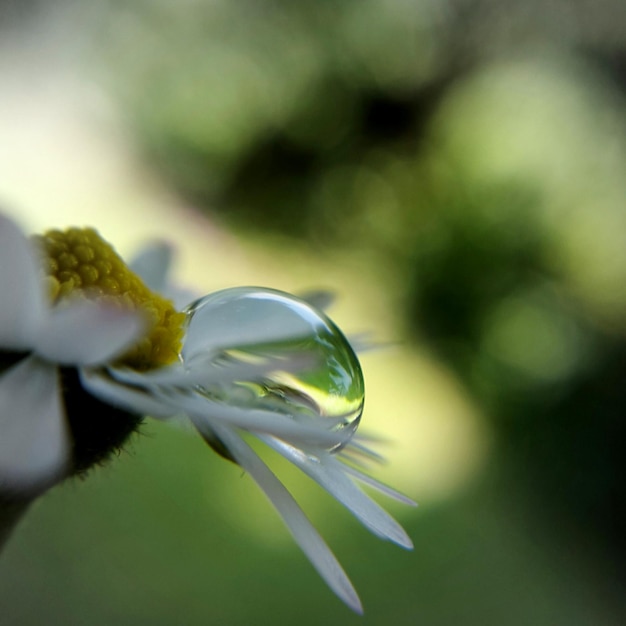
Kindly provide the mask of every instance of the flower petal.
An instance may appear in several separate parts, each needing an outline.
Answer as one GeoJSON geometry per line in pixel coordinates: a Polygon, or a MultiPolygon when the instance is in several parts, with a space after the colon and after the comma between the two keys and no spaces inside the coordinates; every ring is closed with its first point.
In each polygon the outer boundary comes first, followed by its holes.
{"type": "Polygon", "coordinates": [[[8,218],[0,215],[0,346],[4,349],[19,350],[31,347],[33,335],[45,311],[42,286],[40,282],[37,259],[28,241],[16,225],[8,218]]]}
{"type": "Polygon", "coordinates": [[[129,264],[130,269],[138,275],[150,289],[172,300],[177,309],[182,309],[201,295],[190,289],[174,284],[168,280],[173,254],[173,247],[165,241],[155,241],[143,248],[129,264]]]}
{"type": "Polygon", "coordinates": [[[157,385],[171,387],[183,387],[191,389],[197,386],[209,387],[217,385],[232,384],[244,381],[251,382],[260,381],[270,373],[275,371],[284,363],[284,359],[274,358],[267,358],[257,363],[233,360],[228,362],[220,362],[211,358],[202,359],[197,358],[191,363],[178,363],[145,372],[140,372],[127,368],[111,368],[111,374],[118,380],[129,384],[144,385],[157,385]]]}
{"type": "Polygon", "coordinates": [[[316,570],[340,599],[355,612],[362,613],[362,606],[355,590],[340,564],[289,492],[251,448],[232,430],[216,423],[211,425],[218,436],[232,454],[237,463],[251,475],[277,510],[296,541],[316,570]]]}
{"type": "Polygon", "coordinates": [[[385,462],[386,458],[364,444],[360,440],[359,433],[357,432],[348,445],[341,450],[338,456],[353,463],[365,468],[370,466],[374,462],[381,464],[385,462]]]}
{"type": "Polygon", "coordinates": [[[183,409],[177,409],[151,394],[150,389],[144,389],[121,384],[110,378],[103,372],[80,369],[79,373],[82,385],[91,394],[107,403],[136,414],[158,418],[169,418],[181,413],[183,409]]]}
{"type": "Polygon", "coordinates": [[[414,507],[418,504],[400,492],[377,480],[353,467],[343,464],[343,471],[355,477],[356,479],[374,489],[395,500],[414,507]]]}
{"type": "Polygon", "coordinates": [[[318,289],[320,290],[312,290],[301,293],[297,296],[301,299],[307,302],[314,307],[322,311],[324,311],[332,306],[336,298],[335,293],[328,290],[318,289]]]}
{"type": "MultiPolygon", "coordinates": [[[[291,416],[261,409],[242,408],[215,401],[197,391],[196,387],[189,383],[184,386],[153,384],[151,374],[133,375],[125,370],[117,370],[110,368],[107,375],[87,370],[81,370],[81,379],[86,389],[103,400],[131,411],[159,418],[166,418],[184,413],[188,414],[200,423],[211,420],[218,420],[223,423],[255,433],[267,433],[295,444],[324,446],[330,448],[343,444],[348,434],[329,430],[326,418],[321,418],[316,422],[314,416],[307,416],[307,424],[296,422],[291,416]]],[[[174,371],[172,375],[175,382],[179,379],[179,374],[174,371]]]]}
{"type": "Polygon", "coordinates": [[[24,359],[7,371],[0,379],[0,489],[17,490],[31,490],[53,481],[61,476],[69,460],[69,437],[63,413],[57,369],[32,356],[24,359]]]}
{"type": "Polygon", "coordinates": [[[363,332],[359,333],[348,335],[347,339],[354,351],[360,354],[370,351],[384,349],[391,347],[394,344],[374,340],[371,332],[363,332]]]}
{"type": "Polygon", "coordinates": [[[382,538],[390,540],[404,548],[411,549],[413,545],[409,537],[397,521],[358,487],[344,472],[344,465],[327,452],[322,451],[314,456],[309,455],[302,451],[270,437],[260,437],[264,442],[295,465],[332,495],[339,502],[347,508],[372,532],[382,538]]]}
{"type": "Polygon", "coordinates": [[[90,366],[104,363],[123,352],[141,337],[145,329],[145,322],[140,313],[122,310],[90,301],[82,300],[52,309],[39,331],[36,341],[36,352],[44,358],[61,364],[90,366]]]}
{"type": "Polygon", "coordinates": [[[164,292],[166,285],[173,254],[172,246],[167,242],[160,240],[156,240],[143,247],[137,255],[133,258],[129,264],[129,268],[140,277],[149,289],[160,293],[164,292]]]}
{"type": "Polygon", "coordinates": [[[205,396],[197,394],[191,395],[178,391],[154,390],[154,393],[160,394],[164,402],[177,407],[200,422],[205,419],[213,421],[218,419],[220,423],[230,426],[234,426],[253,433],[266,433],[295,445],[313,445],[331,448],[342,445],[349,436],[349,433],[327,430],[325,417],[316,421],[314,416],[307,415],[307,423],[299,423],[290,415],[265,410],[242,408],[211,400],[205,396]]]}

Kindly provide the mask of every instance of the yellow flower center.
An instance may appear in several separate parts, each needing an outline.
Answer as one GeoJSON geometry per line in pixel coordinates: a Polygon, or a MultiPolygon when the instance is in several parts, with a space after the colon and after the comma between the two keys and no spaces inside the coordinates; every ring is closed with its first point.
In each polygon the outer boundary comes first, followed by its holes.
{"type": "Polygon", "coordinates": [[[93,229],[71,228],[65,231],[51,230],[33,239],[43,252],[44,269],[52,301],[56,304],[70,297],[85,297],[91,300],[102,301],[131,310],[141,311],[148,320],[148,332],[141,340],[119,359],[118,363],[143,371],[172,363],[177,359],[180,352],[184,329],[185,314],[177,311],[172,302],[153,292],[128,267],[112,247],[93,229]]]}

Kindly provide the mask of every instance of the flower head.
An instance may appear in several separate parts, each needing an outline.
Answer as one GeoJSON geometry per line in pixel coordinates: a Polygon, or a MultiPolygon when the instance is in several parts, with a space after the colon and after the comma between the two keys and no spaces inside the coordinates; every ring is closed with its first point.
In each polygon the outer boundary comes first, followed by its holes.
{"type": "MultiPolygon", "coordinates": [[[[266,288],[240,288],[225,290],[193,301],[180,313],[169,301],[151,291],[92,230],[51,231],[31,244],[8,219],[0,217],[0,468],[0,489],[27,489],[49,484],[74,469],[89,465],[89,461],[75,461],[84,454],[81,431],[88,430],[93,441],[92,414],[74,415],[83,400],[116,414],[132,429],[140,415],[163,418],[184,414],[210,446],[225,457],[241,466],[261,487],[312,564],[336,594],[354,610],[361,612],[360,600],[338,561],[284,486],[246,440],[251,435],[284,457],[344,505],[373,533],[409,549],[412,543],[400,525],[360,488],[359,482],[410,505],[412,501],[363,473],[354,459],[376,457],[355,435],[363,408],[363,380],[358,360],[344,335],[323,312],[305,300],[266,288]]],[[[169,250],[161,244],[145,254],[134,264],[152,288],[165,289],[169,250]]],[[[98,451],[85,457],[96,463],[103,455],[98,451]]]]}
{"type": "Polygon", "coordinates": [[[11,221],[0,215],[0,365],[2,369],[0,376],[0,488],[6,491],[37,489],[58,479],[69,469],[72,444],[64,414],[64,405],[61,388],[61,369],[71,367],[97,367],[119,356],[142,336],[145,324],[142,313],[85,298],[70,300],[51,307],[37,256],[31,244],[11,221]]]}

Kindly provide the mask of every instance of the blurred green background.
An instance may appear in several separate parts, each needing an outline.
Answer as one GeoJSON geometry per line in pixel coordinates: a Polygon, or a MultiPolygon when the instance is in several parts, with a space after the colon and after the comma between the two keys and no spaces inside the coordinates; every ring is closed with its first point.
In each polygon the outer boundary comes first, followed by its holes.
{"type": "Polygon", "coordinates": [[[0,2],[0,202],[28,229],[88,223],[97,227],[127,255],[151,237],[167,237],[179,248],[178,278],[202,292],[240,284],[262,284],[295,292],[328,285],[342,296],[333,317],[348,332],[371,330],[394,347],[364,357],[367,392],[364,428],[386,435],[389,465],[373,472],[420,502],[418,510],[390,506],[414,539],[415,551],[407,554],[370,536],[312,484],[281,466],[287,482],[342,561],[365,603],[365,617],[354,616],[326,590],[250,480],[182,428],[148,421],[119,461],[81,482],[58,487],[33,507],[0,560],[0,620],[7,625],[303,624],[544,625],[622,624],[626,618],[623,478],[626,393],[626,7],[623,2],[476,0],[348,0],[340,1],[162,0],[0,2]]]}

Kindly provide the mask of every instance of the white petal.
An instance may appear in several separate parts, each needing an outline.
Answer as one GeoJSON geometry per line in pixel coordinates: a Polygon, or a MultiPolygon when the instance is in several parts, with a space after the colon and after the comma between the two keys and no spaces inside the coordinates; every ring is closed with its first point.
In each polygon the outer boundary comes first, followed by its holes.
{"type": "Polygon", "coordinates": [[[26,358],[7,371],[0,379],[0,489],[17,490],[27,490],[34,489],[61,476],[69,459],[69,438],[63,412],[57,369],[32,356],[26,358]]]}
{"type": "Polygon", "coordinates": [[[177,309],[182,309],[201,296],[198,293],[190,289],[173,284],[168,279],[172,262],[173,250],[172,246],[164,241],[156,241],[143,248],[129,265],[132,271],[142,278],[145,284],[152,290],[159,293],[173,301],[177,309]]]}
{"type": "Polygon", "coordinates": [[[388,513],[361,490],[344,472],[344,466],[327,452],[323,451],[315,456],[309,456],[304,452],[268,437],[262,437],[262,440],[290,461],[320,485],[349,510],[370,530],[381,538],[388,539],[405,548],[412,548],[413,544],[403,528],[388,513]]]}
{"type": "Polygon", "coordinates": [[[178,310],[182,310],[192,302],[196,300],[200,297],[199,293],[189,288],[170,283],[168,283],[161,293],[167,298],[173,302],[176,309],[178,310]]]}
{"type": "Polygon", "coordinates": [[[195,358],[191,364],[176,363],[170,366],[166,366],[143,373],[130,369],[115,368],[111,370],[111,374],[118,380],[129,384],[148,385],[146,384],[192,389],[198,386],[206,387],[246,381],[250,382],[258,381],[271,372],[276,371],[278,367],[284,364],[284,360],[268,358],[258,363],[252,363],[241,361],[233,361],[221,363],[209,358],[203,359],[195,358]]]}
{"type": "Polygon", "coordinates": [[[173,250],[171,245],[164,241],[154,241],[144,247],[132,260],[129,264],[130,269],[141,278],[148,288],[156,292],[163,293],[165,289],[173,254],[173,250]]]}
{"type": "Polygon", "coordinates": [[[151,395],[150,390],[146,390],[136,387],[125,386],[107,377],[106,373],[81,369],[79,373],[83,387],[93,395],[105,402],[122,409],[136,414],[158,418],[168,418],[180,413],[180,409],[173,408],[168,404],[164,404],[162,400],[151,395]]]}
{"type": "MultiPolygon", "coordinates": [[[[314,416],[307,416],[307,423],[303,424],[295,421],[291,416],[264,410],[243,408],[212,400],[198,392],[193,386],[178,387],[153,384],[151,375],[147,373],[134,375],[127,371],[110,368],[108,372],[113,378],[101,373],[83,370],[81,376],[84,386],[92,393],[105,401],[129,410],[154,417],[167,417],[187,413],[200,423],[206,420],[216,420],[255,433],[267,433],[295,444],[324,446],[330,448],[342,444],[347,435],[341,432],[334,432],[327,429],[326,419],[321,418],[316,422],[314,416]]],[[[170,373],[174,379],[178,379],[179,374],[174,371],[170,373]]],[[[161,372],[165,378],[167,373],[161,372]]]]}
{"type": "Polygon", "coordinates": [[[237,434],[217,423],[214,427],[217,435],[227,447],[239,465],[252,476],[282,517],[294,538],[309,560],[336,595],[355,612],[362,613],[362,606],[356,592],[340,564],[288,491],[265,464],[237,434]]]}
{"type": "Polygon", "coordinates": [[[311,290],[298,295],[299,298],[307,302],[314,307],[322,311],[324,311],[329,308],[335,300],[335,295],[332,291],[320,289],[321,290],[311,290]]]}
{"type": "Polygon", "coordinates": [[[347,338],[354,351],[360,354],[374,350],[386,349],[392,346],[394,344],[380,342],[373,339],[371,332],[363,332],[356,334],[350,334],[347,338]]]}
{"type": "Polygon", "coordinates": [[[383,463],[386,461],[385,457],[381,455],[369,447],[360,442],[357,434],[355,437],[353,437],[348,446],[342,449],[339,455],[343,458],[349,459],[350,461],[358,464],[363,467],[367,467],[372,462],[383,463]]]}
{"type": "Polygon", "coordinates": [[[205,418],[212,420],[216,419],[225,424],[243,429],[255,433],[266,433],[293,444],[298,445],[313,445],[331,448],[342,444],[348,435],[341,432],[334,432],[325,428],[324,418],[320,418],[317,423],[313,416],[307,416],[307,423],[299,423],[291,416],[264,410],[242,408],[212,401],[201,395],[187,395],[174,391],[167,393],[158,390],[154,393],[162,393],[163,401],[179,407],[181,411],[188,413],[192,418],[200,422],[205,418]]]}
{"type": "Polygon", "coordinates": [[[101,364],[122,353],[140,338],[145,330],[145,322],[140,313],[123,310],[89,301],[82,300],[52,309],[40,329],[35,346],[36,352],[44,358],[61,364],[90,365],[101,364]]]}
{"type": "Polygon", "coordinates": [[[343,471],[355,477],[356,479],[374,489],[395,500],[411,506],[417,506],[417,503],[408,497],[394,489],[354,468],[343,464],[343,471]]]}
{"type": "Polygon", "coordinates": [[[0,215],[0,348],[12,350],[19,350],[31,347],[33,335],[44,313],[43,289],[40,280],[37,259],[28,241],[16,225],[6,217],[0,215]]]}

